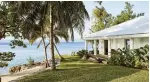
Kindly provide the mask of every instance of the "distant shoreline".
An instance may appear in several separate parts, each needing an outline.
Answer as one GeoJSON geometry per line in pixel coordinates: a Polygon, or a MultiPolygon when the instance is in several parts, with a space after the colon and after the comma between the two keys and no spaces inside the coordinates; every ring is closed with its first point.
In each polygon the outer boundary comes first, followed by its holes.
{"type": "MultiPolygon", "coordinates": [[[[16,56],[10,63],[9,61],[9,66],[6,68],[0,68],[0,74],[2,71],[2,74],[6,73],[7,70],[8,72],[8,68],[14,66],[25,64],[27,63],[27,59],[30,55],[34,60],[35,58],[35,61],[39,61],[40,62],[44,60],[44,51],[42,45],[41,47],[37,49],[37,45],[36,44],[27,46],[27,48],[22,48],[16,47],[15,49],[11,49],[9,45],[8,46],[8,42],[7,45],[1,45],[2,42],[0,40],[0,46],[1,44],[0,48],[0,52],[4,52],[11,51],[15,53],[16,55],[16,56]]],[[[60,53],[60,54],[64,55],[62,54],[72,54],[70,53],[75,52],[79,50],[84,49],[84,42],[71,42],[65,43],[67,42],[62,42],[58,44],[57,45],[58,49],[60,53]]],[[[49,51],[50,51],[48,48],[48,53],[49,55],[49,51]]],[[[47,56],[50,58],[50,55],[47,56]]],[[[58,53],[56,52],[55,52],[56,54],[58,53]]]]}

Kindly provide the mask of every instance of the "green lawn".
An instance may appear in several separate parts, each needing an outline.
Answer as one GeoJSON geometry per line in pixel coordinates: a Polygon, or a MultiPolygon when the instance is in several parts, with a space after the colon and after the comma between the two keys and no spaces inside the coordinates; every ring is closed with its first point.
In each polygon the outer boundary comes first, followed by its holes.
{"type": "Polygon", "coordinates": [[[119,66],[114,66],[103,64],[93,63],[85,61],[81,61],[78,57],[66,57],[67,60],[66,61],[61,63],[61,64],[58,68],[58,70],[54,71],[49,70],[36,74],[32,76],[25,77],[25,78],[18,81],[19,82],[148,82],[148,72],[147,70],[143,70],[130,68],[119,66]]]}

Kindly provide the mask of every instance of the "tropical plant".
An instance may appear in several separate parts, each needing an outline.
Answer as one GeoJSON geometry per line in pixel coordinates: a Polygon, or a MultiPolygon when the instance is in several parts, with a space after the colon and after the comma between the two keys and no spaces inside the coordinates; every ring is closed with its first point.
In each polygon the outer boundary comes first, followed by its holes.
{"type": "MultiPolygon", "coordinates": [[[[47,52],[47,47],[48,47],[50,43],[46,44],[45,40],[46,38],[46,34],[50,34],[49,33],[45,31],[44,33],[44,30],[42,35],[41,32],[39,32],[35,33],[35,34],[29,41],[32,45],[37,39],[41,38],[41,40],[40,40],[38,45],[37,47],[38,49],[43,42],[44,50],[45,57],[46,63],[46,67],[49,67],[48,63],[47,52]]],[[[64,59],[60,54],[57,48],[56,43],[57,45],[60,41],[59,38],[64,38],[67,43],[69,39],[68,33],[67,35],[67,32],[63,32],[59,30],[58,31],[55,27],[54,32],[54,46],[59,56],[60,56],[61,60],[65,60],[64,59]]]]}
{"type": "Polygon", "coordinates": [[[112,21],[112,15],[106,11],[106,9],[102,6],[102,2],[98,2],[101,7],[96,6],[96,7],[93,11],[93,17],[94,21],[92,27],[92,29],[90,29],[92,33],[95,32],[96,32],[109,27],[112,21]]]}
{"type": "Polygon", "coordinates": [[[141,47],[137,49],[133,50],[133,54],[135,55],[135,67],[138,68],[148,68],[149,62],[149,45],[145,45],[144,47],[141,47]]]}
{"type": "Polygon", "coordinates": [[[125,48],[121,49],[114,50],[113,48],[111,51],[111,57],[108,61],[109,64],[112,64],[122,66],[137,68],[148,68],[149,62],[149,55],[147,54],[149,54],[148,50],[149,52],[149,47],[148,45],[144,45],[146,46],[136,49],[130,50],[125,48]]]}
{"type": "Polygon", "coordinates": [[[41,32],[41,35],[45,35],[47,36],[45,37],[49,39],[52,61],[52,70],[57,68],[55,66],[54,49],[54,30],[55,28],[59,30],[62,29],[61,32],[67,32],[67,35],[72,34],[70,35],[72,42],[74,39],[74,30],[76,30],[78,31],[80,35],[82,35],[84,28],[84,19],[89,17],[84,5],[83,2],[75,2],[77,1],[70,2],[64,1],[60,1],[52,2],[54,1],[49,2],[45,1],[33,2],[26,2],[28,1],[23,2],[17,1],[19,2],[4,2],[2,3],[6,3],[8,8],[9,8],[9,12],[11,19],[11,23],[14,24],[18,25],[17,28],[18,30],[18,27],[20,31],[19,33],[21,37],[22,35],[23,39],[26,39],[31,40],[35,34],[35,33],[40,32],[41,32]],[[46,35],[45,33],[46,30],[47,34],[46,35]]]}
{"type": "Polygon", "coordinates": [[[124,65],[124,61],[125,61],[123,54],[123,49],[122,51],[119,47],[117,50],[112,49],[111,52],[111,58],[109,59],[109,63],[116,65],[120,65],[118,66],[124,65]]]}
{"type": "Polygon", "coordinates": [[[34,65],[34,59],[30,58],[32,57],[30,55],[29,58],[27,60],[29,65],[34,65]]]}

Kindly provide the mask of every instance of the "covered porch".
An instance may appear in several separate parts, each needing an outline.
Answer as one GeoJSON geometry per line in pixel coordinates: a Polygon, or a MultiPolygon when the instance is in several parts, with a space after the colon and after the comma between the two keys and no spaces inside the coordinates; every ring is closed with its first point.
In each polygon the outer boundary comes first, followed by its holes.
{"type": "Polygon", "coordinates": [[[97,55],[101,55],[106,57],[110,57],[111,55],[110,51],[111,53],[111,41],[108,39],[92,39],[94,40],[90,39],[92,40],[85,40],[85,51],[86,49],[89,53],[89,49],[88,49],[90,44],[91,45],[93,46],[93,51],[94,53],[92,54],[97,55]]]}
{"type": "Polygon", "coordinates": [[[141,39],[145,39],[141,37],[148,37],[148,34],[137,34],[135,35],[128,35],[116,36],[102,37],[92,38],[88,38],[84,39],[85,43],[85,50],[89,51],[88,46],[91,45],[93,46],[93,51],[94,53],[92,54],[97,55],[101,55],[109,57],[107,58],[111,57],[111,49],[115,49],[122,48],[126,47],[125,48],[129,47],[129,49],[139,48],[136,46],[136,43],[141,43],[138,41],[141,41],[141,39]]]}
{"type": "Polygon", "coordinates": [[[135,36],[135,37],[132,36],[134,35],[128,35],[122,36],[118,37],[120,36],[114,37],[107,37],[103,38],[105,37],[101,38],[89,39],[85,39],[85,50],[89,51],[88,46],[91,45],[93,45],[93,49],[94,53],[92,54],[97,55],[99,55],[104,56],[108,58],[112,57],[111,56],[111,49],[116,49],[126,47],[128,47],[129,44],[130,47],[128,48],[133,49],[134,49],[134,38],[135,38],[138,36],[139,37],[140,36],[144,36],[140,34],[140,35],[135,36]],[[92,44],[91,43],[92,41],[92,44]]]}

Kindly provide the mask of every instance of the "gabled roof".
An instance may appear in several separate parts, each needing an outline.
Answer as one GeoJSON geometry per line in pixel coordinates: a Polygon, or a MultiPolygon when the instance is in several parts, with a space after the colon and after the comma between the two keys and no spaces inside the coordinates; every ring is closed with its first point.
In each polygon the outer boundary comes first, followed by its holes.
{"type": "Polygon", "coordinates": [[[112,36],[119,36],[128,35],[143,34],[148,34],[149,32],[149,18],[144,16],[142,16],[137,18],[136,18],[125,22],[111,27],[105,29],[94,33],[88,35],[84,37],[84,39],[88,39],[99,38],[107,37],[108,38],[112,36]]]}

